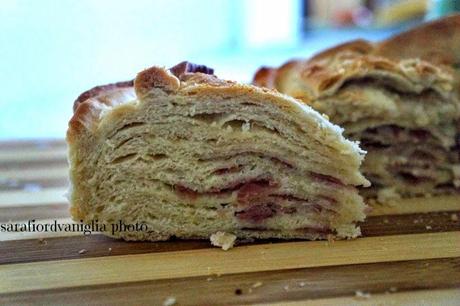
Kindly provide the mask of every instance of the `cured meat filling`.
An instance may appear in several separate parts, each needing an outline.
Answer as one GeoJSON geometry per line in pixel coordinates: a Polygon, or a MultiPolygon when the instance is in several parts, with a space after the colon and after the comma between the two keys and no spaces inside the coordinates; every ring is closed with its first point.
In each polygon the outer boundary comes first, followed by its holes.
{"type": "MultiPolygon", "coordinates": [[[[301,212],[306,213],[323,213],[332,214],[336,213],[337,205],[337,200],[327,196],[318,196],[313,199],[303,199],[291,194],[280,193],[280,184],[268,179],[251,179],[246,181],[240,180],[221,188],[214,188],[209,191],[200,193],[182,185],[174,184],[174,189],[179,196],[194,200],[201,196],[209,196],[218,197],[227,194],[236,194],[236,204],[234,208],[234,216],[244,222],[257,225],[262,223],[267,219],[284,214],[292,214],[301,212]]],[[[347,186],[338,179],[334,177],[322,174],[311,172],[310,177],[313,181],[318,181],[324,184],[332,185],[336,188],[342,188],[347,186]]],[[[218,174],[223,175],[232,172],[234,168],[218,169],[218,174]]],[[[323,230],[325,228],[319,227],[323,230]]]]}
{"type": "Polygon", "coordinates": [[[393,125],[386,125],[368,129],[360,134],[362,147],[369,152],[363,165],[363,171],[373,182],[373,190],[381,186],[394,186],[404,194],[404,190],[410,190],[414,193],[424,194],[431,191],[432,193],[445,192],[447,188],[454,192],[460,192],[459,186],[454,186],[455,176],[454,166],[460,164],[460,147],[457,141],[459,134],[455,135],[457,140],[450,144],[448,138],[437,135],[426,129],[411,129],[393,125]]]}

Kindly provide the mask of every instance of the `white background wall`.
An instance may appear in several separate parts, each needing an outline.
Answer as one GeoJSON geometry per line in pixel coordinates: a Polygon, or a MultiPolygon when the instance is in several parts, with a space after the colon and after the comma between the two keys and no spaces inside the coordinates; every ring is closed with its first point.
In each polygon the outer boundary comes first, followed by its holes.
{"type": "MultiPolygon", "coordinates": [[[[137,72],[151,65],[171,66],[185,59],[204,61],[211,66],[217,66],[206,59],[223,63],[228,58],[240,54],[251,48],[295,44],[298,40],[299,0],[137,0],[124,1],[94,0],[0,0],[0,138],[63,137],[71,114],[72,102],[80,93],[96,85],[133,78],[137,72]],[[276,12],[282,13],[275,21],[276,12]]],[[[233,70],[229,75],[235,77],[235,67],[229,63],[233,70]]],[[[245,78],[253,73],[247,69],[245,78]]],[[[238,67],[237,71],[245,71],[245,67],[238,67]]]]}
{"type": "Polygon", "coordinates": [[[368,29],[317,30],[301,34],[301,0],[35,0],[0,0],[0,139],[46,137],[61,138],[65,136],[68,121],[72,114],[72,103],[80,93],[95,86],[134,78],[137,72],[152,65],[171,66],[183,60],[209,65],[214,68],[219,77],[246,82],[250,82],[255,71],[262,65],[278,66],[292,57],[305,58],[322,49],[347,40],[356,38],[381,39],[391,34],[395,30],[375,31],[368,29]]]}

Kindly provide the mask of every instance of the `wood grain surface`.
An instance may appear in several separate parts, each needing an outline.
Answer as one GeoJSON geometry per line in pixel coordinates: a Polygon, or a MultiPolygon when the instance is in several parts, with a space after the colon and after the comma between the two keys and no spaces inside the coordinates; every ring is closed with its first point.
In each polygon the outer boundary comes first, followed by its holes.
{"type": "MultiPolygon", "coordinates": [[[[402,200],[392,205],[375,206],[367,220],[361,224],[363,237],[349,241],[293,241],[265,240],[252,243],[242,243],[227,252],[211,247],[208,241],[189,241],[177,240],[154,243],[119,241],[94,233],[85,236],[80,233],[12,233],[0,232],[0,305],[80,305],[84,304],[105,305],[161,305],[168,301],[180,305],[233,305],[237,304],[284,305],[460,305],[460,196],[444,196],[443,197],[402,200]]],[[[28,141],[0,143],[0,223],[19,223],[34,219],[39,223],[48,223],[57,220],[61,223],[71,222],[65,197],[68,181],[65,143],[61,140],[28,141]]]]}

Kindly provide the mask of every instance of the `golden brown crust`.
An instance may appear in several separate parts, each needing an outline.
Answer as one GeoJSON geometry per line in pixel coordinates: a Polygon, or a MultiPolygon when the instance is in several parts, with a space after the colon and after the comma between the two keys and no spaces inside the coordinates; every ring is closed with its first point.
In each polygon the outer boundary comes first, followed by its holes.
{"type": "Polygon", "coordinates": [[[321,61],[311,61],[302,69],[300,77],[310,88],[314,97],[318,97],[335,93],[344,83],[350,80],[373,78],[384,80],[387,86],[406,92],[419,92],[424,89],[433,89],[442,94],[446,91],[452,91],[452,76],[433,65],[427,62],[416,60],[412,60],[392,61],[386,58],[369,55],[359,55],[341,54],[335,58],[321,61]]]}
{"type": "Polygon", "coordinates": [[[67,138],[69,142],[74,141],[78,134],[85,128],[91,128],[92,124],[98,121],[100,114],[105,107],[111,107],[134,99],[134,91],[132,86],[133,82],[128,80],[127,82],[123,82],[100,86],[98,86],[80,95],[74,102],[74,113],[69,123],[69,128],[67,132],[67,138]]]}
{"type": "Polygon", "coordinates": [[[139,73],[136,78],[134,82],[134,86],[135,90],[137,96],[140,97],[144,96],[154,88],[157,88],[165,91],[166,92],[173,92],[177,90],[180,86],[180,80],[173,74],[168,70],[158,67],[151,67],[139,73]]]}
{"type": "Polygon", "coordinates": [[[277,69],[269,67],[261,67],[255,74],[253,79],[253,83],[255,83],[260,86],[268,88],[274,88],[274,80],[277,70],[277,69]]]}
{"type": "Polygon", "coordinates": [[[97,86],[83,93],[74,101],[73,109],[74,113],[78,108],[79,104],[91,98],[93,98],[110,91],[126,88],[133,87],[133,82],[135,81],[131,80],[130,81],[120,82],[99,86],[97,86]]]}
{"type": "MultiPolygon", "coordinates": [[[[214,70],[204,65],[199,65],[191,63],[187,61],[183,61],[169,69],[165,69],[160,67],[151,67],[139,73],[134,81],[134,86],[137,97],[142,97],[153,89],[156,88],[160,89],[166,92],[174,92],[179,89],[181,81],[184,81],[193,75],[198,74],[212,75],[213,77],[214,70]]],[[[210,81],[213,78],[209,78],[210,81]]]]}
{"type": "Polygon", "coordinates": [[[460,60],[460,14],[449,17],[426,24],[377,44],[362,40],[357,40],[342,44],[326,50],[307,60],[300,61],[296,60],[288,62],[277,69],[273,68],[267,70],[263,68],[256,73],[252,84],[275,89],[308,102],[321,96],[333,94],[341,85],[350,80],[365,78],[385,79],[387,85],[395,87],[404,91],[419,91],[425,89],[433,89],[444,95],[450,94],[455,84],[453,70],[444,66],[440,69],[439,64],[448,64],[457,68],[460,60]]]}
{"type": "Polygon", "coordinates": [[[456,14],[448,17],[427,23],[378,43],[373,53],[376,55],[384,56],[392,59],[419,58],[437,64],[443,64],[451,66],[460,64],[460,14],[456,14]]]}
{"type": "Polygon", "coordinates": [[[180,86],[184,87],[196,84],[205,84],[208,86],[219,86],[233,83],[220,80],[213,75],[209,75],[204,73],[213,73],[213,70],[205,66],[192,64],[188,62],[183,62],[168,70],[160,67],[151,67],[139,73],[134,81],[122,82],[95,87],[83,93],[75,100],[73,108],[75,113],[69,122],[69,128],[67,134],[68,141],[73,142],[77,136],[84,129],[90,129],[93,124],[98,121],[101,113],[105,107],[110,107],[133,100],[137,97],[140,98],[147,94],[151,91],[157,89],[166,92],[173,92],[179,90],[180,86]]]}
{"type": "Polygon", "coordinates": [[[198,65],[185,61],[169,69],[165,69],[160,67],[152,67],[140,72],[134,80],[116,83],[95,87],[81,94],[75,101],[73,106],[74,114],[69,123],[69,128],[67,133],[67,137],[70,142],[74,141],[76,136],[81,132],[82,128],[90,129],[93,123],[97,122],[101,113],[105,106],[110,107],[133,100],[137,97],[142,97],[154,89],[158,89],[167,92],[173,92],[178,90],[181,85],[181,81],[187,81],[187,83],[207,83],[215,86],[223,82],[214,76],[212,76],[214,70],[203,65],[198,65]]]}
{"type": "Polygon", "coordinates": [[[310,60],[319,60],[333,56],[337,55],[337,54],[345,52],[351,54],[362,55],[372,53],[374,46],[371,42],[362,39],[358,39],[352,41],[343,43],[331,48],[325,50],[313,56],[310,60]]]}
{"type": "Polygon", "coordinates": [[[384,82],[386,86],[405,92],[419,92],[426,89],[434,90],[443,96],[450,95],[454,85],[452,74],[428,62],[417,60],[409,60],[393,61],[383,57],[378,57],[370,55],[339,54],[335,57],[303,62],[292,62],[271,73],[270,80],[258,78],[254,78],[254,84],[276,89],[308,103],[314,99],[334,94],[343,85],[352,80],[358,80],[375,79],[384,82]]]}
{"type": "MultiPolygon", "coordinates": [[[[263,67],[257,71],[253,79],[252,84],[270,89],[274,89],[284,93],[287,91],[285,91],[291,84],[291,77],[296,74],[291,72],[295,69],[299,69],[303,65],[303,61],[295,59],[287,62],[280,67],[276,68],[263,67]]],[[[291,91],[290,95],[295,98],[302,98],[303,96],[299,96],[292,92],[291,91]]]]}

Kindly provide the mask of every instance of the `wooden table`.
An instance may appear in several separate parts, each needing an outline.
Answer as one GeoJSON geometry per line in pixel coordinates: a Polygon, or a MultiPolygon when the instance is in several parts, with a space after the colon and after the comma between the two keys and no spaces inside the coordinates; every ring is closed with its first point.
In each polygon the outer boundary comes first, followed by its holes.
{"type": "MultiPolygon", "coordinates": [[[[290,241],[264,241],[253,244],[243,244],[226,252],[210,246],[209,241],[174,241],[155,243],[130,243],[111,239],[96,233],[85,236],[77,232],[0,232],[0,304],[72,304],[79,305],[88,303],[108,305],[122,304],[143,305],[161,305],[166,302],[185,305],[277,304],[284,305],[460,305],[460,197],[449,197],[406,200],[398,206],[377,207],[362,225],[363,237],[352,241],[290,241]]],[[[64,196],[68,184],[67,177],[66,146],[62,140],[48,141],[6,142],[0,143],[0,224],[25,222],[34,218],[37,223],[69,223],[68,204],[64,196]]]]}

